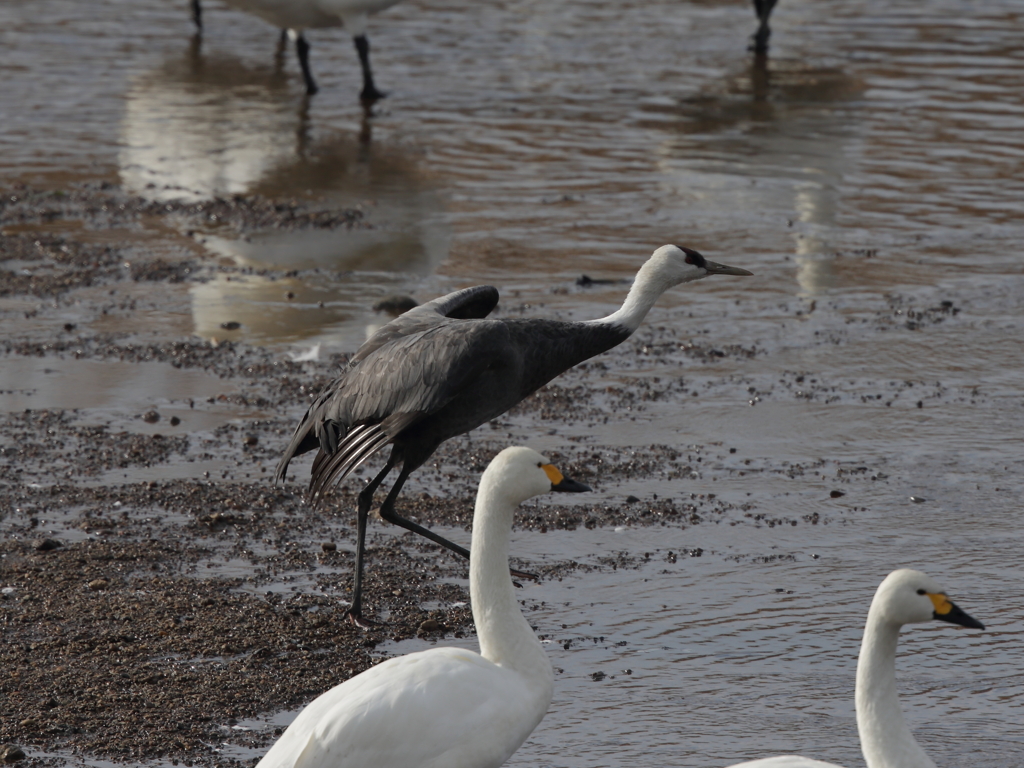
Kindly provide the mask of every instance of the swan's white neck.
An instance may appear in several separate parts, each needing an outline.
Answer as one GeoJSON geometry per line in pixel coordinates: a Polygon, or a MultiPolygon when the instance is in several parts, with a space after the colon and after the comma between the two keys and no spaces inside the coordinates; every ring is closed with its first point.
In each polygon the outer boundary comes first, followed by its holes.
{"type": "Polygon", "coordinates": [[[857,668],[856,689],[856,714],[862,749],[868,768],[935,768],[935,765],[918,744],[906,724],[899,704],[895,671],[895,661],[900,625],[882,618],[873,605],[869,612],[857,668]]]}
{"type": "Polygon", "coordinates": [[[521,612],[515,596],[508,565],[509,543],[514,512],[517,505],[511,503],[497,492],[496,485],[485,476],[477,495],[474,517],[470,564],[470,588],[472,608],[482,656],[498,665],[516,672],[525,678],[530,689],[536,691],[538,700],[546,696],[545,708],[553,690],[553,676],[551,664],[541,644],[521,612]]]}

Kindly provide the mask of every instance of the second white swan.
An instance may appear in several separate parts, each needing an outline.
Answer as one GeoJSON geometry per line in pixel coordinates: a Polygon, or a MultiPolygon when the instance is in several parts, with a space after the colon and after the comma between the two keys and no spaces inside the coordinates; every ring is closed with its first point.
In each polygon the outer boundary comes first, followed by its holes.
{"type": "MultiPolygon", "coordinates": [[[[935,619],[970,628],[984,629],[983,625],[951,602],[937,582],[920,571],[902,569],[890,573],[878,588],[870,606],[858,663],[855,694],[857,723],[863,752],[868,768],[936,768],[934,764],[914,738],[904,719],[898,698],[895,669],[896,648],[900,631],[904,624],[925,622],[935,619]]],[[[834,764],[794,755],[784,755],[735,764],[729,768],[843,768],[834,764]]]]}

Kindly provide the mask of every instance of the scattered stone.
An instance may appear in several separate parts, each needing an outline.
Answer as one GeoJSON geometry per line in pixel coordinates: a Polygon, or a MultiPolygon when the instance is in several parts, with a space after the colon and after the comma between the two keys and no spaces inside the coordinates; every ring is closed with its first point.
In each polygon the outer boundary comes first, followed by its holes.
{"type": "Polygon", "coordinates": [[[333,552],[337,551],[337,546],[335,542],[326,541],[321,543],[321,548],[323,552],[333,552]]]}
{"type": "Polygon", "coordinates": [[[27,756],[23,749],[13,743],[0,746],[0,762],[11,764],[26,759],[27,756]]]}
{"type": "Polygon", "coordinates": [[[383,312],[395,317],[418,306],[416,300],[409,296],[403,295],[392,295],[375,302],[372,306],[373,311],[378,312],[383,312]]]}
{"type": "Polygon", "coordinates": [[[95,591],[99,591],[104,590],[109,587],[110,583],[107,579],[102,578],[98,578],[90,581],[87,586],[91,590],[95,591]]]}
{"type": "Polygon", "coordinates": [[[220,326],[222,329],[232,331],[237,330],[241,327],[241,323],[234,321],[221,322],[220,326]]]}
{"type": "Polygon", "coordinates": [[[177,416],[172,416],[169,420],[170,425],[173,426],[177,426],[181,423],[181,419],[177,416]]]}
{"type": "Polygon", "coordinates": [[[607,677],[606,673],[602,672],[603,671],[599,671],[591,674],[590,676],[593,681],[601,681],[607,677]]]}
{"type": "Polygon", "coordinates": [[[916,503],[922,503],[928,500],[922,497],[912,495],[912,496],[909,497],[911,502],[916,503]]]}
{"type": "Polygon", "coordinates": [[[53,538],[46,538],[42,539],[37,539],[32,541],[32,545],[35,550],[44,552],[54,550],[63,546],[62,542],[53,538]]]}
{"type": "Polygon", "coordinates": [[[142,418],[147,423],[157,423],[160,419],[160,414],[154,410],[150,410],[145,413],[142,418]]]}
{"type": "Polygon", "coordinates": [[[427,619],[420,624],[417,630],[417,634],[420,635],[439,631],[442,629],[442,625],[435,619],[427,619]]]}
{"type": "Polygon", "coordinates": [[[833,499],[842,497],[846,495],[844,491],[838,490],[832,490],[829,495],[833,499]]]}

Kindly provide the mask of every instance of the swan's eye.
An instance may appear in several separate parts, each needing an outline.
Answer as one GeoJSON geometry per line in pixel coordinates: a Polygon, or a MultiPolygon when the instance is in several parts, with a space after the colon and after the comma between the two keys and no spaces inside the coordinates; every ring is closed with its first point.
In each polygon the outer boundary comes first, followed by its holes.
{"type": "Polygon", "coordinates": [[[926,594],[926,590],[922,588],[917,590],[917,594],[921,595],[925,595],[926,594]]]}
{"type": "Polygon", "coordinates": [[[536,466],[539,468],[543,467],[543,463],[538,461],[536,466]]]}

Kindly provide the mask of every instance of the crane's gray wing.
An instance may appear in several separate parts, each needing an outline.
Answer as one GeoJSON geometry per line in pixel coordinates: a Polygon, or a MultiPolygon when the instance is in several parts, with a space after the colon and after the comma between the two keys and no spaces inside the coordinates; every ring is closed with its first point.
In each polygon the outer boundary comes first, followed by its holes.
{"type": "MultiPolygon", "coordinates": [[[[309,496],[315,502],[329,488],[419,420],[440,410],[464,390],[475,386],[484,372],[501,366],[510,355],[510,340],[506,325],[497,321],[450,321],[422,333],[401,338],[379,350],[346,375],[343,386],[334,391],[317,415],[315,429],[320,449],[311,469],[309,496]]],[[[460,414],[460,418],[473,421],[476,414],[460,414]]],[[[478,415],[481,421],[489,416],[489,410],[478,415]]],[[[438,434],[439,441],[451,435],[438,434]]]]}
{"type": "MultiPolygon", "coordinates": [[[[499,295],[497,289],[491,286],[478,286],[453,292],[425,303],[404,313],[381,328],[359,348],[342,373],[324,388],[301,419],[280,461],[275,474],[275,482],[283,481],[290,459],[321,446],[319,431],[323,420],[321,414],[335,393],[346,386],[345,382],[350,373],[359,369],[364,360],[373,357],[377,351],[404,337],[416,337],[433,327],[444,324],[451,319],[478,319],[486,317],[498,303],[499,295]]],[[[337,436],[335,442],[326,446],[330,454],[337,450],[337,436]]]]}
{"type": "Polygon", "coordinates": [[[449,319],[480,319],[486,317],[498,303],[499,295],[497,289],[491,286],[477,286],[450,293],[413,308],[394,319],[381,328],[359,348],[350,363],[355,365],[382,347],[399,338],[420,333],[449,319]]]}

